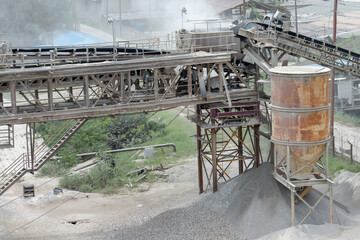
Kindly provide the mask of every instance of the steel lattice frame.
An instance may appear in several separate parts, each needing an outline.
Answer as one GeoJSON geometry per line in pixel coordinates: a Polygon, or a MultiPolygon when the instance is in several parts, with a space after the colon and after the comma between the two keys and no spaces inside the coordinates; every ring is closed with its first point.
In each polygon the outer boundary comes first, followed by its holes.
{"type": "Polygon", "coordinates": [[[259,133],[259,129],[260,123],[258,107],[257,103],[253,103],[249,102],[245,103],[233,103],[232,107],[215,104],[197,105],[197,120],[193,120],[197,125],[197,134],[198,160],[199,192],[201,193],[210,189],[214,192],[217,191],[218,182],[230,180],[231,178],[248,170],[251,168],[259,166],[262,160],[260,156],[259,133]],[[238,163],[237,171],[230,169],[234,162],[238,163]],[[204,178],[206,182],[203,182],[204,178]]]}

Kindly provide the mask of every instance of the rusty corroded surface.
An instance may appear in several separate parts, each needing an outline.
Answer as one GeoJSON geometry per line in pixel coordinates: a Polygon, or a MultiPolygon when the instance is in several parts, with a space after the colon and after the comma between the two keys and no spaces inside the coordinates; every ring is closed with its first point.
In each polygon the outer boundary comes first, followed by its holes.
{"type": "Polygon", "coordinates": [[[285,76],[273,75],[271,81],[271,97],[272,105],[280,107],[293,108],[309,108],[316,107],[325,106],[329,105],[329,75],[318,76],[318,77],[285,76]]]}
{"type": "Polygon", "coordinates": [[[273,139],[280,141],[301,142],[309,142],[320,141],[325,140],[329,138],[329,110],[324,110],[316,112],[304,113],[297,113],[279,112],[272,110],[272,135],[273,139]]]}
{"type": "Polygon", "coordinates": [[[329,138],[329,69],[323,68],[295,67],[272,68],[271,90],[272,116],[272,138],[275,143],[275,147],[277,163],[286,158],[287,146],[288,141],[290,144],[290,172],[307,173],[311,171],[316,163],[324,153],[326,145],[324,142],[329,138]]]}

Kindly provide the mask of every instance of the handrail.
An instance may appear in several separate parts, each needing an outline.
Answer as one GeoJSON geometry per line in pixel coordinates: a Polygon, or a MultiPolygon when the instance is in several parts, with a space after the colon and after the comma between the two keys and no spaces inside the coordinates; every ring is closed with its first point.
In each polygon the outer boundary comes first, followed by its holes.
{"type": "MultiPolygon", "coordinates": [[[[60,64],[69,64],[64,62],[64,59],[71,61],[72,60],[79,61],[77,60],[86,58],[85,62],[89,62],[90,59],[102,58],[116,61],[119,56],[126,56],[131,55],[144,57],[147,54],[153,54],[152,50],[159,54],[176,54],[186,52],[192,49],[215,48],[222,48],[229,50],[231,46],[236,45],[231,39],[234,38],[233,32],[221,32],[200,33],[178,34],[181,36],[181,40],[190,43],[190,49],[182,49],[177,47],[179,39],[173,35],[169,39],[169,35],[153,38],[140,40],[126,41],[116,41],[116,48],[124,48],[124,51],[117,51],[113,52],[113,43],[101,43],[93,45],[79,45],[69,46],[49,47],[42,50],[37,48],[19,49],[20,50],[14,49],[12,53],[1,54],[4,59],[8,58],[14,61],[16,66],[20,66],[23,69],[29,66],[54,66],[60,64]],[[208,42],[209,39],[218,39],[218,43],[206,46],[202,46],[204,42],[208,42]],[[34,65],[34,59],[36,59],[36,65],[34,65]],[[131,51],[126,50],[131,48],[131,51]]],[[[1,71],[7,71],[8,67],[0,70],[1,71]]]]}
{"type": "MultiPolygon", "coordinates": [[[[71,120],[67,121],[56,129],[54,134],[53,134],[45,140],[43,142],[35,151],[34,150],[35,154],[34,164],[39,162],[39,161],[43,160],[43,157],[50,151],[54,150],[54,146],[62,141],[62,138],[81,121],[85,121],[85,119],[80,119],[82,120],[75,121],[74,124],[70,124],[71,120]],[[45,148],[46,144],[50,142],[55,139],[57,139],[51,145],[46,148],[47,151],[43,151],[45,148]]],[[[26,160],[28,156],[26,153],[22,153],[20,156],[1,172],[0,177],[0,181],[4,184],[12,178],[14,177],[9,173],[13,172],[17,173],[23,170],[27,170],[27,167],[26,160]]]]}

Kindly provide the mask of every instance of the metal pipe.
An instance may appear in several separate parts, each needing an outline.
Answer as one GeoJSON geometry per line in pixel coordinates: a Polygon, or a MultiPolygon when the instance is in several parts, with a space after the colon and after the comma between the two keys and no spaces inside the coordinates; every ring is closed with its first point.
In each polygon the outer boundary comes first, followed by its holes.
{"type": "MultiPolygon", "coordinates": [[[[174,143],[170,143],[166,144],[152,145],[148,146],[136,147],[130,148],[120,149],[105,151],[105,153],[109,153],[112,154],[121,152],[134,151],[139,150],[143,150],[146,148],[156,148],[171,147],[173,148],[173,152],[176,152],[176,147],[174,143]]],[[[87,157],[94,156],[98,153],[94,152],[92,152],[88,153],[78,154],[75,156],[80,157],[87,157]]]]}

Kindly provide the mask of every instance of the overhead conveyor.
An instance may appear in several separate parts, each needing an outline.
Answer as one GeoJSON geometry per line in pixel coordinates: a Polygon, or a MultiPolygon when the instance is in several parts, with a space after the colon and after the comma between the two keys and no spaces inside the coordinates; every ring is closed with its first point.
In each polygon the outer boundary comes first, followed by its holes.
{"type": "Polygon", "coordinates": [[[256,22],[257,28],[246,29],[240,28],[235,33],[238,37],[248,39],[247,43],[256,48],[276,48],[294,56],[301,57],[312,61],[327,67],[333,67],[337,70],[360,77],[360,54],[348,50],[307,36],[290,31],[283,31],[283,29],[266,24],[256,22]]]}

